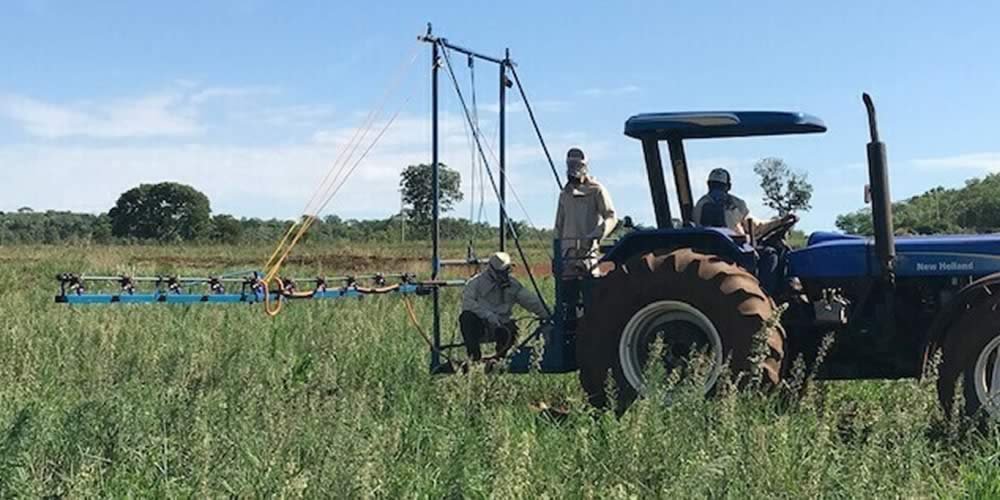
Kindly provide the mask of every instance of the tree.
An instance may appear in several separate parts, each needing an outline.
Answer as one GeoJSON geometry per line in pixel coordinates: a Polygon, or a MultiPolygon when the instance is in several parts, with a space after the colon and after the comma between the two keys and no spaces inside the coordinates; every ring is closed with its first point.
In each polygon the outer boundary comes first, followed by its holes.
{"type": "Polygon", "coordinates": [[[243,226],[239,220],[230,215],[221,214],[212,217],[213,237],[216,241],[233,244],[240,242],[243,230],[243,226]]]}
{"type": "Polygon", "coordinates": [[[838,215],[835,222],[836,227],[845,233],[866,236],[870,236],[874,233],[871,209],[865,208],[851,213],[838,215]]]}
{"type": "Polygon", "coordinates": [[[91,230],[91,240],[96,243],[105,244],[110,242],[113,236],[112,225],[109,215],[105,213],[98,216],[92,225],[91,230]]]}
{"type": "MultiPolygon", "coordinates": [[[[432,166],[428,164],[409,165],[401,174],[400,186],[404,207],[409,218],[419,223],[425,223],[431,220],[433,203],[432,188],[432,166]]],[[[439,171],[440,195],[440,211],[444,213],[452,209],[455,203],[462,201],[461,180],[460,174],[441,163],[439,171]]]]}
{"type": "Polygon", "coordinates": [[[208,236],[211,228],[209,200],[204,194],[189,186],[171,182],[165,182],[156,184],[142,184],[123,193],[109,212],[113,236],[143,239],[155,239],[163,241],[182,240],[192,240],[208,236]]]}
{"type": "MultiPolygon", "coordinates": [[[[982,179],[976,178],[968,180],[963,188],[953,189],[941,187],[932,188],[924,193],[893,204],[894,227],[897,233],[904,234],[974,233],[995,232],[1000,226],[1000,174],[991,174],[982,179]]],[[[851,233],[866,235],[872,235],[871,209],[866,208],[858,211],[838,216],[837,225],[841,230],[851,233]]]]}
{"type": "Polygon", "coordinates": [[[996,232],[1000,227],[1000,174],[991,174],[982,179],[975,178],[967,181],[965,186],[957,197],[956,208],[956,221],[959,226],[977,232],[996,232]]]}
{"type": "Polygon", "coordinates": [[[777,211],[779,216],[784,216],[797,211],[808,211],[811,207],[810,203],[813,187],[808,181],[806,174],[792,171],[782,159],[770,157],[758,161],[754,167],[754,171],[760,178],[760,185],[764,192],[764,204],[777,211]]]}

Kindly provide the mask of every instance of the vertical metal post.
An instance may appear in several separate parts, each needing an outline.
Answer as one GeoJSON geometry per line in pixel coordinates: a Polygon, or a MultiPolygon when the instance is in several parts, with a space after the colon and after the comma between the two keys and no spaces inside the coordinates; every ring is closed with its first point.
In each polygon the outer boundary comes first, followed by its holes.
{"type": "Polygon", "coordinates": [[[506,192],[506,139],[505,135],[506,121],[506,100],[507,78],[507,66],[509,63],[509,49],[505,49],[505,57],[500,66],[499,111],[499,202],[500,206],[499,223],[499,251],[506,251],[507,223],[507,215],[505,210],[506,192]]]}
{"type": "MultiPolygon", "coordinates": [[[[432,153],[432,226],[431,230],[432,248],[432,280],[437,280],[440,269],[439,240],[439,220],[440,212],[439,199],[440,195],[439,176],[439,132],[438,97],[439,44],[435,41],[432,45],[432,153]]],[[[434,347],[431,353],[431,370],[436,371],[441,364],[440,355],[441,342],[440,329],[440,300],[438,287],[433,287],[432,291],[433,313],[433,323],[432,330],[434,347]]]]}
{"type": "Polygon", "coordinates": [[[672,223],[669,202],[665,184],[661,157],[657,139],[643,139],[642,144],[653,205],[657,226],[660,229],[672,228],[672,223]]]}
{"type": "Polygon", "coordinates": [[[693,209],[694,203],[692,195],[685,152],[683,146],[682,140],[678,138],[672,138],[667,141],[679,204],[683,223],[691,222],[693,217],[693,209]]]}

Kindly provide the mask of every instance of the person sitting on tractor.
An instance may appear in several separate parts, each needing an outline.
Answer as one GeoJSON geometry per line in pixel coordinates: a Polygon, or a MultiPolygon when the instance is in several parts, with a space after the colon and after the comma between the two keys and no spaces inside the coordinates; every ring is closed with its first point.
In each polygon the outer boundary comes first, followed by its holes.
{"type": "Polygon", "coordinates": [[[462,311],[459,318],[460,328],[466,349],[471,360],[478,361],[482,358],[480,342],[492,340],[496,343],[496,357],[503,357],[513,345],[517,332],[517,327],[511,316],[513,307],[516,303],[542,319],[547,319],[548,315],[546,308],[538,296],[511,276],[512,265],[510,256],[504,252],[497,252],[490,257],[486,269],[469,280],[463,290],[462,311]]]}
{"type": "Polygon", "coordinates": [[[589,174],[587,161],[582,150],[574,147],[568,150],[566,160],[568,181],[559,196],[557,212],[554,228],[555,237],[560,241],[563,269],[562,278],[577,278],[593,272],[599,257],[599,248],[600,240],[606,237],[615,229],[617,222],[614,206],[608,191],[589,174]]]}
{"type": "Polygon", "coordinates": [[[745,201],[730,193],[732,186],[731,177],[728,171],[722,168],[715,168],[710,173],[708,179],[709,192],[700,199],[693,209],[692,216],[693,222],[701,226],[727,228],[740,235],[763,235],[780,225],[798,219],[795,215],[791,214],[765,222],[760,221],[752,217],[745,201]]]}

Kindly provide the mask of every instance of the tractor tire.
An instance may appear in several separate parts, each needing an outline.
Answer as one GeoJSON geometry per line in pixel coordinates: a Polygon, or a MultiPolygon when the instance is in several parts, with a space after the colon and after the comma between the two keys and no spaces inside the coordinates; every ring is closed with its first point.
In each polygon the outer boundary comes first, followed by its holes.
{"type": "MultiPolygon", "coordinates": [[[[766,383],[778,384],[782,373],[785,334],[779,323],[770,322],[776,310],[774,302],[763,290],[755,277],[745,270],[718,257],[683,249],[660,255],[648,254],[634,258],[602,278],[594,288],[589,307],[582,319],[577,335],[577,357],[581,384],[592,405],[601,408],[607,407],[606,387],[609,372],[613,375],[617,398],[616,410],[621,413],[635,400],[642,388],[643,380],[636,380],[636,364],[628,353],[634,352],[637,338],[647,344],[649,333],[637,333],[637,325],[646,324],[645,332],[655,329],[654,336],[666,331],[665,325],[676,325],[672,331],[680,331],[692,325],[704,335],[711,350],[721,343],[721,351],[711,353],[717,361],[726,361],[733,376],[750,371],[754,349],[754,339],[760,332],[767,341],[760,364],[766,383]],[[650,319],[660,313],[659,319],[650,319]]],[[[709,375],[705,390],[707,395],[716,381],[709,375]]]]}
{"type": "Polygon", "coordinates": [[[1000,298],[992,298],[974,304],[961,314],[948,329],[941,347],[941,363],[939,367],[938,396],[946,415],[952,414],[957,384],[961,379],[964,405],[958,412],[964,416],[1000,419],[1000,298]]]}

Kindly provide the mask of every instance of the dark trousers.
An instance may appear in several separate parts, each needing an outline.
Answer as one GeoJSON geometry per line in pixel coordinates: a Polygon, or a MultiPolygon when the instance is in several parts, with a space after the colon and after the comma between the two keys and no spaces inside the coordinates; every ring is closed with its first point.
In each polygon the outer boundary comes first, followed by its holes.
{"type": "Polygon", "coordinates": [[[492,326],[475,314],[469,311],[463,311],[459,318],[460,328],[467,353],[472,360],[477,361],[482,358],[481,349],[481,343],[485,340],[494,340],[496,344],[496,353],[497,357],[503,357],[512,346],[516,336],[517,328],[514,322],[510,321],[498,327],[492,326]]]}
{"type": "Polygon", "coordinates": [[[583,279],[575,277],[567,278],[563,277],[560,281],[560,296],[556,298],[560,303],[560,308],[563,313],[563,321],[568,323],[577,320],[577,307],[582,305],[582,297],[583,279]]]}

